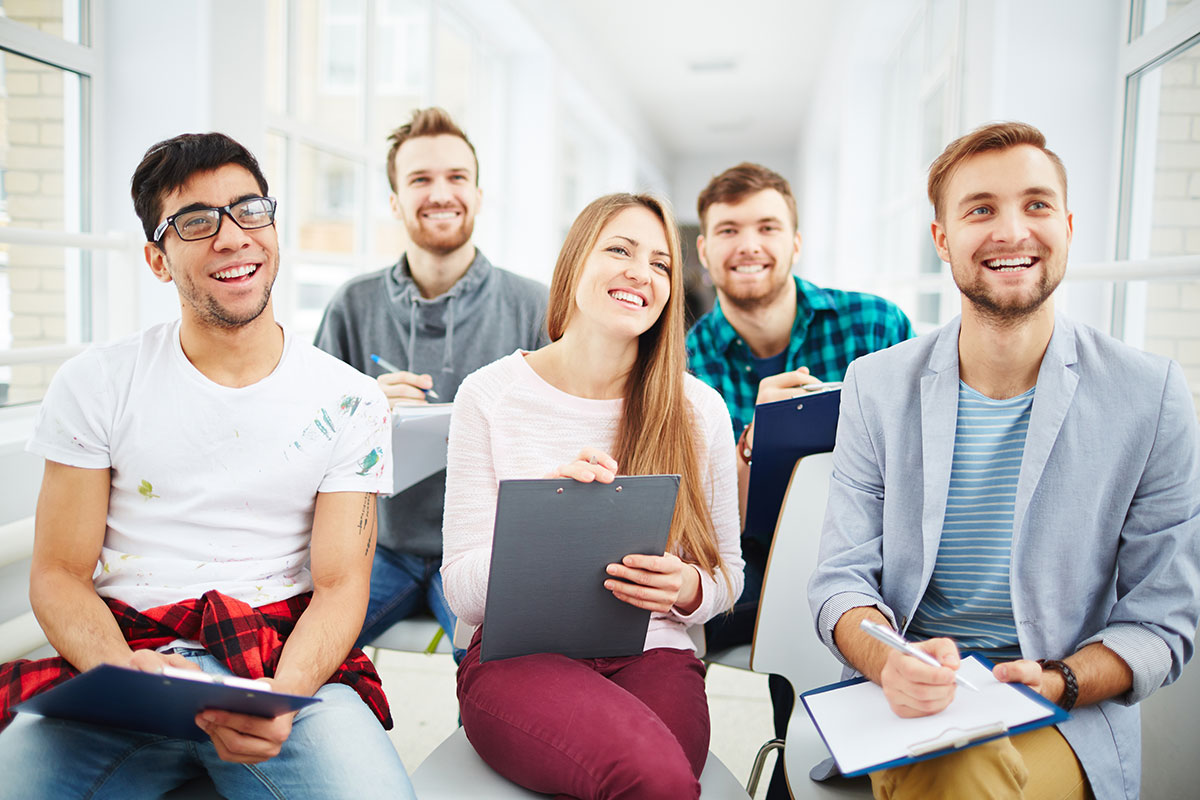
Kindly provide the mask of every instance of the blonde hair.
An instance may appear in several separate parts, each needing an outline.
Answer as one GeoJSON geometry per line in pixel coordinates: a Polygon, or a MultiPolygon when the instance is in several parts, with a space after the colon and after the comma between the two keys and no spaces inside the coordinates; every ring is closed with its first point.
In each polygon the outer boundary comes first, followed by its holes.
{"type": "Polygon", "coordinates": [[[665,308],[653,326],[639,337],[637,359],[626,380],[623,409],[612,454],[623,474],[680,474],[681,482],[667,549],[686,555],[711,576],[722,566],[708,504],[704,492],[694,415],[684,393],[684,375],[686,371],[683,270],[683,259],[678,231],[669,206],[652,195],[620,193],[602,197],[589,204],[574,221],[560,252],[551,282],[547,321],[549,339],[559,340],[576,310],[575,297],[583,268],[605,225],[626,208],[645,207],[662,221],[668,244],[671,290],[665,308]]]}

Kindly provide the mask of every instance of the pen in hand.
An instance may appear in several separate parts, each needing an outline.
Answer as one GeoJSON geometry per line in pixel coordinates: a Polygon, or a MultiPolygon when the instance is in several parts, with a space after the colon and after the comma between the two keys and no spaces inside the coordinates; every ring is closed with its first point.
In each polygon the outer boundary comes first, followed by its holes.
{"type": "MultiPolygon", "coordinates": [[[[372,353],[369,358],[378,365],[389,372],[395,373],[404,371],[390,362],[382,358],[376,354],[372,353]]],[[[436,400],[440,399],[439,395],[432,389],[427,390],[423,390],[427,399],[431,398],[436,400]]]]}
{"type": "MultiPolygon", "coordinates": [[[[911,656],[930,666],[937,667],[944,666],[929,654],[917,648],[889,626],[864,619],[860,623],[860,628],[875,639],[894,649],[911,656]]],[[[979,689],[956,671],[954,676],[957,683],[977,693],[979,689]]]]}

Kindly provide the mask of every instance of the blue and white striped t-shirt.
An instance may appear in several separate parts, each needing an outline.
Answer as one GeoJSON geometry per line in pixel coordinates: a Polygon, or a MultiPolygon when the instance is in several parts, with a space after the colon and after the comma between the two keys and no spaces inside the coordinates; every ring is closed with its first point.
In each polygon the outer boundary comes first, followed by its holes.
{"type": "Polygon", "coordinates": [[[1010,574],[1015,498],[1035,389],[1010,399],[998,400],[986,397],[960,381],[954,451],[943,531],[931,581],[909,628],[919,638],[945,636],[955,639],[961,650],[984,650],[997,657],[1020,657],[1019,646],[1011,601],[1010,574]]]}

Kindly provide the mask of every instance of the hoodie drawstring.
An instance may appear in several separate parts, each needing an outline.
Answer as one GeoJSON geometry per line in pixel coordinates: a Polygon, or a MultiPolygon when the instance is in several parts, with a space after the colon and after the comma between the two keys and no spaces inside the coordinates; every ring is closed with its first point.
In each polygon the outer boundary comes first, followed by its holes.
{"type": "Polygon", "coordinates": [[[414,351],[416,339],[417,321],[417,304],[414,299],[410,304],[410,323],[407,347],[407,369],[415,371],[414,359],[415,353],[414,351]]]}
{"type": "Polygon", "coordinates": [[[443,373],[453,371],[453,336],[455,321],[455,303],[456,295],[452,293],[447,299],[447,319],[445,340],[444,355],[442,369],[443,373]]]}

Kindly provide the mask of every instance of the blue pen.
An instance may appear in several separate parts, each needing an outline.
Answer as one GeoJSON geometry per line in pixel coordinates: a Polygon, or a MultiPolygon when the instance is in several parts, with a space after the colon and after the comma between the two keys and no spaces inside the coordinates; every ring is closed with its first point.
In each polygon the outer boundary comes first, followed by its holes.
{"type": "MultiPolygon", "coordinates": [[[[387,371],[392,373],[404,371],[395,365],[382,358],[376,354],[372,353],[369,358],[375,363],[387,371]]],[[[423,390],[427,399],[431,398],[436,400],[441,398],[432,388],[428,390],[423,390]]]]}

